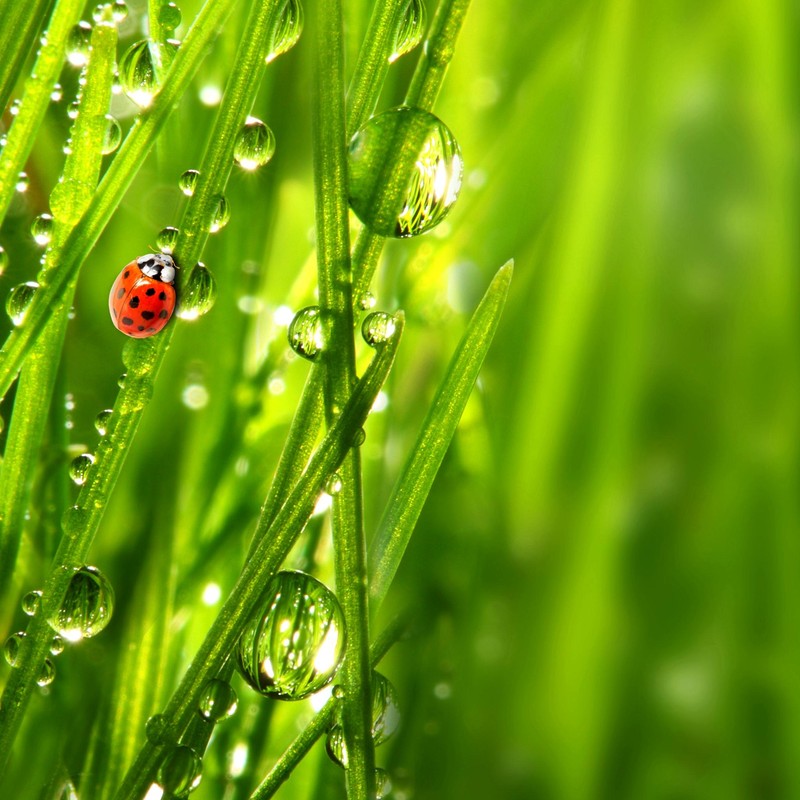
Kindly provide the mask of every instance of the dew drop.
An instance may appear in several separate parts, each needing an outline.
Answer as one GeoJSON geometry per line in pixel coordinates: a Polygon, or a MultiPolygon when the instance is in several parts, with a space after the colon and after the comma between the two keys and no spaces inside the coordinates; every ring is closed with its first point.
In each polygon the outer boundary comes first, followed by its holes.
{"type": "Polygon", "coordinates": [[[192,169],[188,169],[179,177],[179,186],[184,195],[189,196],[193,195],[196,187],[197,181],[200,175],[199,171],[192,169]]]}
{"type": "Polygon", "coordinates": [[[212,213],[209,228],[209,233],[216,233],[227,225],[230,219],[230,208],[227,200],[223,194],[217,193],[211,199],[211,203],[212,213]]]}
{"type": "Polygon", "coordinates": [[[117,25],[121,24],[127,17],[128,13],[128,9],[124,0],[116,0],[116,2],[109,2],[101,3],[94,8],[93,15],[93,19],[95,23],[112,22],[117,25]]]}
{"type": "Polygon", "coordinates": [[[392,790],[392,784],[391,779],[387,771],[380,768],[376,768],[374,773],[375,777],[375,782],[376,792],[375,796],[376,800],[381,800],[387,796],[392,790]]]}
{"type": "Polygon", "coordinates": [[[83,453],[72,460],[69,469],[69,476],[76,485],[81,486],[85,484],[90,469],[95,462],[95,457],[89,453],[83,453]]]}
{"type": "Polygon", "coordinates": [[[113,413],[113,409],[103,409],[96,417],[94,423],[96,429],[100,436],[105,436],[108,430],[110,420],[113,413]]]}
{"type": "Polygon", "coordinates": [[[55,678],[56,671],[53,663],[49,658],[45,658],[36,681],[40,687],[45,687],[51,684],[55,678]]]}
{"type": "Polygon", "coordinates": [[[156,714],[149,717],[145,724],[145,731],[147,738],[151,744],[158,745],[164,744],[167,739],[167,726],[165,717],[161,714],[156,714]]]}
{"type": "Polygon", "coordinates": [[[61,605],[48,619],[50,626],[61,636],[68,641],[74,642],[97,635],[107,626],[113,613],[114,597],[113,589],[107,578],[96,567],[84,566],[74,572],[61,605]]]}
{"type": "Polygon", "coordinates": [[[103,155],[107,155],[113,153],[120,145],[122,138],[122,131],[119,121],[113,116],[109,114],[105,116],[106,124],[101,150],[103,155]]]}
{"type": "Polygon", "coordinates": [[[18,173],[17,180],[15,186],[16,191],[20,193],[24,193],[28,190],[30,182],[27,173],[23,171],[18,173]]]}
{"type": "Polygon", "coordinates": [[[263,166],[270,161],[274,154],[276,145],[274,135],[271,129],[259,119],[252,117],[248,117],[244,126],[238,135],[235,145],[234,158],[237,164],[246,170],[251,171],[263,166]]]}
{"type": "Polygon", "coordinates": [[[6,301],[6,311],[11,320],[12,324],[16,327],[21,326],[26,317],[32,301],[39,287],[38,283],[34,281],[28,281],[14,287],[10,292],[6,301]]]}
{"type": "Polygon", "coordinates": [[[361,221],[379,235],[404,238],[421,234],[439,224],[445,217],[457,199],[461,185],[462,165],[460,149],[452,134],[442,121],[429,112],[405,107],[398,107],[381,113],[370,119],[352,138],[349,149],[350,206],[361,221]],[[410,173],[401,173],[404,161],[411,164],[410,173]]]}
{"type": "Polygon", "coordinates": [[[169,751],[162,762],[159,772],[159,784],[166,792],[179,798],[184,797],[193,791],[199,785],[202,775],[202,763],[201,759],[194,750],[184,745],[178,745],[169,751]]]}
{"type": "Polygon", "coordinates": [[[24,595],[21,602],[21,606],[24,613],[29,616],[35,616],[41,606],[41,602],[42,592],[39,590],[33,590],[24,595]]]}
{"type": "Polygon", "coordinates": [[[55,103],[60,102],[63,98],[63,88],[60,83],[56,83],[53,88],[51,95],[51,101],[55,103]]]}
{"type": "Polygon", "coordinates": [[[90,41],[92,29],[90,24],[85,21],[81,21],[74,26],[68,38],[66,49],[68,63],[75,67],[83,67],[87,65],[90,51],[90,41]]]}
{"type": "Polygon", "coordinates": [[[4,248],[0,245],[0,278],[4,274],[6,269],[8,265],[8,255],[4,248]]]}
{"type": "Polygon", "coordinates": [[[142,109],[148,108],[159,89],[177,51],[177,44],[170,40],[162,43],[146,39],[133,44],[120,59],[119,66],[120,83],[125,94],[142,109]]]}
{"type": "Polygon", "coordinates": [[[393,338],[396,328],[396,324],[393,316],[385,312],[373,312],[364,318],[362,325],[362,335],[367,344],[372,347],[376,347],[384,344],[393,338]]]}
{"type": "Polygon", "coordinates": [[[56,656],[60,655],[64,651],[64,647],[65,647],[63,638],[57,635],[52,638],[49,649],[51,655],[56,656]]]}
{"type": "Polygon", "coordinates": [[[31,227],[31,232],[35,242],[39,245],[44,247],[48,245],[51,239],[52,234],[53,218],[50,214],[43,213],[35,218],[31,227]]]}
{"type": "Polygon", "coordinates": [[[61,518],[62,525],[65,535],[74,539],[82,532],[86,525],[88,520],[88,514],[86,510],[80,506],[74,505],[65,511],[61,518]]]}
{"type": "Polygon", "coordinates": [[[80,103],[76,100],[71,103],[68,108],[67,112],[67,116],[72,120],[77,119],[80,109],[80,103]]]}
{"type": "Polygon", "coordinates": [[[320,309],[316,306],[311,306],[302,309],[296,313],[288,329],[288,342],[295,353],[309,360],[314,360],[324,346],[324,333],[320,309]]]}
{"type": "Polygon", "coordinates": [[[395,33],[393,49],[388,59],[390,64],[416,47],[422,39],[426,24],[426,9],[422,0],[408,0],[400,15],[400,19],[395,33]]]}
{"type": "Polygon", "coordinates": [[[341,725],[335,725],[329,731],[326,738],[326,751],[330,759],[335,763],[346,768],[348,765],[348,759],[344,736],[344,732],[341,725]]]}
{"type": "Polygon", "coordinates": [[[371,309],[375,307],[376,303],[376,298],[372,293],[368,291],[359,299],[359,306],[362,310],[366,311],[371,309]]]}
{"type": "Polygon", "coordinates": [[[325,491],[332,496],[337,494],[341,491],[343,484],[341,477],[338,473],[333,473],[328,479],[325,485],[325,491]]]}
{"type": "Polygon", "coordinates": [[[311,576],[297,571],[280,571],[268,582],[259,611],[246,627],[236,649],[238,667],[250,686],[265,696],[287,700],[300,700],[316,692],[332,680],[343,658],[345,646],[344,619],[338,600],[326,586],[311,576]]]}
{"type": "Polygon", "coordinates": [[[202,262],[198,262],[191,272],[185,289],[181,294],[179,307],[176,313],[179,318],[186,320],[194,320],[207,313],[213,306],[216,299],[216,281],[212,274],[202,262]]]}
{"type": "Polygon", "coordinates": [[[175,227],[167,226],[160,231],[156,239],[156,244],[162,253],[172,254],[176,245],[179,234],[179,230],[175,227]]]}
{"type": "Polygon", "coordinates": [[[366,438],[366,434],[365,429],[361,428],[353,435],[352,447],[360,447],[364,442],[366,438]]]}
{"type": "Polygon", "coordinates": [[[12,668],[18,665],[21,650],[26,636],[25,632],[20,631],[9,636],[4,643],[4,657],[6,661],[12,668]]]}
{"type": "Polygon", "coordinates": [[[12,103],[9,108],[9,113],[13,116],[17,116],[21,107],[21,99],[15,99],[12,103]]]}
{"type": "Polygon", "coordinates": [[[119,377],[117,381],[117,385],[121,389],[125,387],[127,377],[127,373],[122,373],[119,377]]]}
{"type": "Polygon", "coordinates": [[[203,719],[213,723],[217,723],[231,717],[236,711],[238,704],[238,700],[235,690],[228,682],[212,678],[205,686],[199,703],[198,712],[203,719]]]}
{"type": "Polygon", "coordinates": [[[112,20],[118,25],[125,21],[128,15],[128,8],[125,0],[115,0],[112,5],[112,20]]]}
{"type": "Polygon", "coordinates": [[[158,19],[161,26],[171,34],[180,25],[182,17],[181,12],[177,5],[173,2],[167,2],[162,4],[158,12],[158,19]]]}
{"type": "Polygon", "coordinates": [[[270,45],[266,59],[266,63],[270,63],[276,58],[290,49],[296,44],[302,32],[304,20],[303,8],[299,0],[284,0],[284,4],[279,17],[274,28],[271,32],[270,45]]]}

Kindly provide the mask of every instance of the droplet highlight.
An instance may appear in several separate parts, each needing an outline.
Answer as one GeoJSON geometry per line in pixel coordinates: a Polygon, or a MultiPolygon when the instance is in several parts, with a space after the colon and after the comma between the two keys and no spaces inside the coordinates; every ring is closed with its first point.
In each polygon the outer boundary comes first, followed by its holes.
{"type": "Polygon", "coordinates": [[[37,684],[41,687],[45,687],[49,685],[54,681],[56,673],[55,667],[53,663],[49,658],[45,658],[36,680],[37,684]]]}
{"type": "Polygon", "coordinates": [[[74,572],[60,607],[47,619],[54,631],[68,641],[74,642],[97,635],[107,626],[112,616],[114,603],[114,593],[110,582],[95,566],[84,566],[74,572]]]}
{"type": "Polygon", "coordinates": [[[85,21],[81,21],[74,26],[68,38],[66,50],[68,63],[74,67],[85,67],[88,63],[90,48],[90,41],[92,29],[90,24],[85,21]]]}
{"type": "Polygon", "coordinates": [[[366,343],[372,347],[377,347],[386,343],[391,340],[396,330],[396,323],[394,317],[390,314],[381,311],[371,313],[364,318],[362,325],[362,335],[366,343]]]}
{"type": "Polygon", "coordinates": [[[158,12],[158,19],[161,26],[171,35],[181,23],[182,16],[179,7],[173,2],[164,2],[161,6],[158,12]]]}
{"type": "Polygon", "coordinates": [[[230,219],[230,208],[226,198],[223,194],[219,193],[211,197],[211,206],[212,210],[209,226],[209,233],[216,233],[227,225],[230,219]]]}

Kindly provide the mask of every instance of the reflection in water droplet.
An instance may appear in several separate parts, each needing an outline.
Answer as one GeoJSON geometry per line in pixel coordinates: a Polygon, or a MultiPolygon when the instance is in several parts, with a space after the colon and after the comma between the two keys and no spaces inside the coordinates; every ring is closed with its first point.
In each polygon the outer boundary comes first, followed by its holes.
{"type": "Polygon", "coordinates": [[[84,453],[74,458],[69,467],[69,473],[72,480],[76,485],[81,486],[85,483],[90,469],[95,462],[95,457],[89,453],[84,453]]]}
{"type": "Polygon", "coordinates": [[[216,281],[212,274],[202,262],[198,262],[192,270],[185,289],[180,296],[179,305],[176,313],[181,319],[189,321],[194,320],[207,313],[213,306],[216,299],[216,281]]]}
{"type": "Polygon", "coordinates": [[[324,346],[324,333],[320,309],[316,306],[311,306],[302,309],[295,315],[288,329],[288,341],[295,353],[309,360],[314,360],[324,346]]]}
{"type": "Polygon", "coordinates": [[[60,607],[47,619],[51,627],[66,640],[73,642],[92,637],[99,633],[107,626],[113,613],[114,597],[113,588],[108,580],[96,567],[84,566],[74,572],[60,607]]]}
{"type": "Polygon", "coordinates": [[[156,239],[156,243],[161,252],[169,254],[173,253],[179,234],[179,230],[175,227],[167,226],[160,231],[156,239]]]}
{"type": "Polygon", "coordinates": [[[16,285],[9,294],[6,301],[6,311],[11,320],[12,324],[16,327],[20,326],[24,321],[33,299],[39,287],[39,283],[32,281],[16,285]]]}
{"type": "Polygon", "coordinates": [[[251,171],[269,162],[274,154],[275,150],[275,138],[271,129],[263,122],[253,117],[248,117],[244,127],[239,133],[235,144],[234,157],[237,164],[246,170],[251,171]]]}
{"type": "Polygon", "coordinates": [[[12,667],[16,667],[18,663],[22,646],[26,636],[25,632],[20,631],[9,636],[4,643],[4,657],[7,663],[12,667]]]}
{"type": "Polygon", "coordinates": [[[400,14],[400,19],[396,29],[393,48],[388,60],[392,63],[416,47],[422,39],[426,24],[426,10],[423,0],[408,0],[400,14]]]}
{"type": "Polygon", "coordinates": [[[278,699],[300,700],[317,691],[331,681],[343,658],[345,646],[344,620],[338,600],[326,586],[309,575],[295,571],[283,571],[276,574],[267,585],[258,614],[250,621],[240,639],[236,652],[239,670],[252,688],[264,695],[278,699]]]}
{"type": "Polygon", "coordinates": [[[119,71],[120,83],[124,92],[141,108],[149,107],[158,91],[178,49],[177,43],[171,40],[162,43],[146,39],[131,45],[119,61],[119,71]]]}
{"type": "Polygon", "coordinates": [[[50,214],[44,213],[35,218],[31,226],[31,232],[35,242],[41,246],[47,246],[51,240],[52,232],[53,218],[50,214]]]}
{"type": "Polygon", "coordinates": [[[213,233],[217,232],[227,225],[230,219],[230,210],[228,202],[223,194],[219,193],[214,195],[211,199],[212,214],[208,232],[213,233]]]}
{"type": "Polygon", "coordinates": [[[56,673],[54,663],[48,658],[46,658],[43,663],[36,681],[41,688],[49,685],[53,682],[56,673]]]}
{"type": "Polygon", "coordinates": [[[104,156],[114,152],[120,145],[122,138],[122,130],[120,124],[116,118],[109,114],[105,116],[106,122],[106,128],[101,149],[104,156]]]}
{"type": "Polygon", "coordinates": [[[217,723],[231,717],[237,709],[238,699],[235,690],[228,682],[216,679],[210,679],[204,689],[199,703],[198,712],[202,718],[213,723],[217,723]]]}
{"type": "Polygon", "coordinates": [[[394,334],[396,329],[396,324],[393,316],[385,312],[373,312],[364,318],[362,325],[362,335],[367,344],[374,347],[384,344],[390,340],[394,334]]]}
{"type": "Polygon", "coordinates": [[[34,590],[27,593],[22,599],[21,606],[24,613],[29,616],[34,616],[38,611],[41,605],[42,592],[39,590],[34,590]]]}
{"type": "Polygon", "coordinates": [[[202,761],[195,751],[184,745],[178,745],[170,750],[166,755],[158,773],[160,786],[168,793],[180,798],[186,796],[199,785],[202,775],[202,761]]]}
{"type": "Polygon", "coordinates": [[[52,638],[49,649],[50,653],[54,656],[60,655],[63,651],[65,646],[63,638],[57,635],[52,638]]]}
{"type": "Polygon", "coordinates": [[[192,169],[188,169],[179,177],[179,186],[184,195],[189,196],[193,195],[196,187],[197,181],[200,175],[199,171],[192,169]]]}
{"type": "Polygon", "coordinates": [[[398,107],[381,113],[369,120],[352,138],[349,150],[350,203],[354,212],[363,223],[380,235],[403,238],[417,235],[431,229],[443,220],[457,199],[461,184],[462,164],[460,149],[452,134],[442,121],[430,113],[417,109],[398,107]],[[411,172],[401,174],[402,162],[407,157],[411,172]]]}
{"type": "Polygon", "coordinates": [[[158,17],[160,25],[171,34],[181,23],[181,12],[177,5],[173,2],[165,2],[158,11],[158,17]]]}
{"type": "Polygon", "coordinates": [[[104,409],[103,411],[99,412],[95,419],[94,425],[97,431],[101,436],[105,436],[108,430],[110,420],[113,413],[113,409],[104,409]]]}
{"type": "Polygon", "coordinates": [[[266,60],[267,64],[293,47],[298,40],[302,32],[304,20],[303,8],[299,0],[283,0],[283,7],[275,27],[271,33],[271,42],[266,60]]]}
{"type": "Polygon", "coordinates": [[[74,26],[68,38],[66,50],[68,63],[75,67],[82,67],[87,64],[90,50],[91,25],[85,21],[81,21],[74,26]]]}

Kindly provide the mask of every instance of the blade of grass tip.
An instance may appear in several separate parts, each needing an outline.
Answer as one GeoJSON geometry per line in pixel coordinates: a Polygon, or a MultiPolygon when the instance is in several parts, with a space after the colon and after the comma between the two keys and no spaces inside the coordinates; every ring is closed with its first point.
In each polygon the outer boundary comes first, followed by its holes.
{"type": "Polygon", "coordinates": [[[509,261],[497,273],[475,312],[456,350],[411,452],[395,485],[370,548],[370,596],[372,613],[378,610],[395,575],[442,461],[456,430],[459,421],[496,331],[508,292],[513,272],[513,262],[509,261]]]}
{"type": "Polygon", "coordinates": [[[10,127],[0,161],[0,223],[4,220],[13,196],[18,179],[18,174],[22,170],[33,147],[37,133],[44,119],[53,90],[63,66],[67,41],[73,27],[78,21],[86,0],[58,0],[53,10],[36,63],[26,83],[21,106],[10,127]]]}
{"type": "Polygon", "coordinates": [[[257,526],[257,547],[200,646],[190,666],[163,712],[164,725],[164,743],[156,744],[148,740],[129,770],[115,797],[119,800],[138,800],[149,785],[169,741],[178,741],[195,710],[207,680],[219,671],[256,607],[266,582],[287,556],[311,514],[326,481],[341,463],[350,448],[355,434],[363,425],[394,360],[401,336],[404,320],[401,312],[396,317],[397,329],[394,336],[378,351],[335,422],[312,457],[301,479],[295,486],[274,521],[269,526],[262,517],[257,526]]]}
{"type": "MultiPolygon", "coordinates": [[[[308,753],[319,738],[327,732],[334,721],[339,699],[333,695],[284,752],[262,782],[252,794],[249,800],[269,800],[290,776],[294,769],[308,753]]],[[[409,621],[407,615],[398,615],[375,640],[370,647],[370,664],[374,670],[388,651],[406,632],[409,621]]]]}
{"type": "Polygon", "coordinates": [[[168,117],[177,106],[177,101],[191,82],[191,78],[205,56],[207,48],[238,0],[206,0],[175,56],[165,81],[148,112],[139,117],[105,174],[85,214],[70,236],[64,248],[61,267],[36,293],[27,311],[24,323],[12,331],[0,350],[0,397],[4,396],[17,374],[35,339],[40,335],[54,308],[64,304],[64,297],[69,281],[73,277],[101,234],[144,161],[168,117]]]}

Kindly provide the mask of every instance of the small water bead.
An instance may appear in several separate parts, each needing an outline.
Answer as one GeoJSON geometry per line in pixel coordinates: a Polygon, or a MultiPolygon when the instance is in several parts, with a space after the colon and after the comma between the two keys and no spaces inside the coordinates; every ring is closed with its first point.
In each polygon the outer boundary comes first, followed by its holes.
{"type": "Polygon", "coordinates": [[[285,0],[275,27],[271,33],[270,46],[266,60],[267,64],[293,47],[298,40],[303,30],[304,18],[303,8],[299,0],[285,0]]]}
{"type": "Polygon", "coordinates": [[[39,245],[44,247],[48,245],[51,239],[52,234],[53,218],[50,214],[44,213],[36,217],[33,222],[31,228],[31,232],[35,242],[39,245]]]}
{"type": "Polygon", "coordinates": [[[167,727],[166,718],[161,714],[156,714],[149,717],[145,724],[145,733],[147,738],[151,744],[158,745],[164,744],[167,740],[167,727]]]}
{"type": "Polygon", "coordinates": [[[102,144],[101,151],[103,155],[107,155],[113,153],[120,145],[122,138],[122,130],[119,122],[113,115],[105,114],[106,127],[102,144]]]}
{"type": "Polygon", "coordinates": [[[392,52],[388,59],[392,63],[416,47],[421,41],[425,31],[427,14],[423,0],[407,0],[406,4],[401,13],[399,22],[396,30],[392,52]]]}
{"type": "Polygon", "coordinates": [[[72,120],[77,119],[80,109],[80,102],[76,100],[71,103],[68,108],[67,113],[68,117],[72,120]]]}
{"type": "Polygon", "coordinates": [[[341,725],[336,725],[328,731],[326,739],[326,751],[330,759],[335,763],[345,768],[348,766],[348,758],[343,729],[341,725]]]}
{"type": "Polygon", "coordinates": [[[359,306],[362,310],[366,311],[371,309],[375,307],[377,301],[375,297],[372,293],[368,291],[359,299],[359,306]]]}
{"type": "Polygon", "coordinates": [[[251,171],[263,166],[270,161],[274,154],[276,144],[274,135],[271,129],[259,119],[252,117],[248,117],[244,127],[237,136],[234,152],[234,158],[237,164],[246,170],[251,171]]]}
{"type": "Polygon", "coordinates": [[[29,616],[35,616],[41,606],[41,602],[42,592],[39,590],[33,590],[24,595],[21,602],[21,606],[24,613],[29,616]]]}
{"type": "Polygon", "coordinates": [[[251,687],[265,696],[286,700],[300,700],[320,690],[332,680],[344,656],[345,636],[343,613],[336,597],[325,585],[309,575],[296,571],[281,571],[274,576],[267,585],[259,612],[247,625],[236,648],[237,666],[251,687]]]}
{"type": "Polygon", "coordinates": [[[66,640],[73,642],[92,637],[101,632],[108,624],[112,616],[114,603],[114,593],[110,582],[96,567],[84,566],[74,572],[60,607],[47,619],[51,627],[66,640]]]}
{"type": "Polygon", "coordinates": [[[108,430],[110,420],[113,414],[113,409],[103,409],[96,417],[94,423],[96,429],[100,436],[105,436],[108,430]]]}
{"type": "Polygon", "coordinates": [[[158,21],[163,28],[171,33],[180,25],[182,17],[181,12],[177,5],[173,2],[164,2],[158,12],[158,21]]]}
{"type": "Polygon", "coordinates": [[[193,749],[184,745],[178,745],[170,750],[165,757],[159,770],[158,777],[159,785],[168,793],[178,798],[184,797],[196,789],[202,779],[202,760],[193,749]]]}
{"type": "Polygon", "coordinates": [[[96,23],[107,22],[112,22],[117,25],[121,24],[127,17],[128,13],[128,9],[124,0],[116,0],[116,2],[108,2],[97,5],[93,13],[93,19],[96,23]]]}
{"type": "Polygon", "coordinates": [[[192,169],[188,169],[179,177],[179,186],[183,194],[189,197],[193,195],[200,175],[199,171],[192,169]]]}
{"type": "Polygon", "coordinates": [[[39,288],[39,284],[34,281],[28,281],[14,287],[10,292],[6,301],[6,311],[12,323],[16,327],[22,325],[35,295],[39,288]]]}
{"type": "Polygon", "coordinates": [[[72,155],[72,139],[68,138],[62,148],[62,152],[66,155],[72,155]]]}
{"type": "Polygon", "coordinates": [[[314,360],[324,346],[324,332],[320,310],[318,306],[309,306],[298,311],[288,328],[288,342],[295,353],[309,360],[314,360]]]}
{"type": "Polygon", "coordinates": [[[366,434],[365,429],[361,428],[353,435],[352,447],[358,447],[362,446],[366,439],[366,434]]]}
{"type": "Polygon", "coordinates": [[[117,380],[117,384],[120,389],[124,388],[126,383],[127,375],[127,373],[122,373],[117,380]]]}
{"type": "Polygon", "coordinates": [[[384,344],[392,338],[396,330],[396,323],[393,316],[385,312],[373,312],[364,318],[362,325],[362,335],[367,344],[374,347],[384,344]]]}
{"type": "Polygon", "coordinates": [[[20,193],[24,193],[28,190],[30,181],[28,176],[26,172],[22,171],[18,173],[17,180],[15,184],[16,191],[20,193]]]}
{"type": "Polygon", "coordinates": [[[235,713],[238,705],[238,700],[235,690],[228,682],[217,679],[211,679],[205,686],[199,703],[198,712],[203,719],[213,723],[217,723],[229,718],[235,713]]]}
{"type": "Polygon", "coordinates": [[[180,298],[176,315],[182,319],[189,321],[194,320],[206,314],[213,306],[216,299],[217,288],[216,281],[213,275],[202,262],[198,262],[192,270],[187,285],[180,298]]]}
{"type": "Polygon", "coordinates": [[[128,7],[125,0],[116,0],[112,4],[112,19],[118,25],[125,21],[128,15],[128,7]]]}
{"type": "Polygon", "coordinates": [[[89,453],[83,453],[72,460],[69,469],[70,478],[76,485],[81,486],[85,484],[90,468],[95,462],[95,457],[89,453]]]}
{"type": "Polygon", "coordinates": [[[9,636],[4,643],[4,657],[6,661],[12,668],[18,665],[20,654],[26,636],[25,632],[20,631],[9,636]]]}
{"type": "Polygon", "coordinates": [[[375,782],[376,792],[375,796],[376,800],[381,800],[387,796],[392,791],[392,781],[387,771],[380,768],[376,768],[374,773],[375,777],[375,782]]]}
{"type": "Polygon", "coordinates": [[[449,130],[440,119],[426,111],[405,107],[398,107],[376,115],[357,131],[350,143],[348,158],[350,185],[350,206],[361,222],[380,235],[404,238],[421,234],[436,226],[445,218],[458,197],[463,168],[459,146],[449,130]]]}
{"type": "Polygon", "coordinates": [[[17,116],[19,112],[21,105],[21,99],[15,99],[9,108],[9,113],[13,116],[17,116]]]}
{"type": "Polygon", "coordinates": [[[56,671],[53,663],[49,658],[45,658],[36,681],[40,687],[45,687],[51,684],[55,678],[56,671]]]}
{"type": "Polygon", "coordinates": [[[211,198],[212,210],[212,214],[209,229],[209,233],[216,233],[227,225],[230,219],[230,208],[227,200],[223,194],[218,193],[211,198]]]}
{"type": "Polygon", "coordinates": [[[162,43],[146,39],[132,44],[119,61],[119,69],[120,83],[125,94],[141,108],[149,108],[155,95],[160,88],[178,47],[177,43],[171,40],[162,43]]]}
{"type": "Polygon", "coordinates": [[[333,473],[328,479],[325,485],[325,491],[332,496],[337,494],[341,491],[343,484],[341,477],[338,473],[333,473]]]}
{"type": "Polygon", "coordinates": [[[81,21],[74,26],[67,40],[67,60],[69,64],[75,67],[84,67],[88,63],[90,48],[90,41],[92,29],[90,24],[85,21],[81,21]]]}
{"type": "Polygon", "coordinates": [[[62,637],[56,635],[52,638],[49,649],[51,655],[56,656],[60,655],[64,650],[65,645],[62,637]]]}
{"type": "Polygon", "coordinates": [[[56,103],[61,101],[63,98],[63,88],[60,84],[56,83],[53,88],[51,95],[51,101],[56,103]]]}
{"type": "Polygon", "coordinates": [[[179,234],[179,230],[175,227],[167,226],[160,231],[156,238],[156,244],[162,253],[172,254],[176,245],[179,234]]]}

